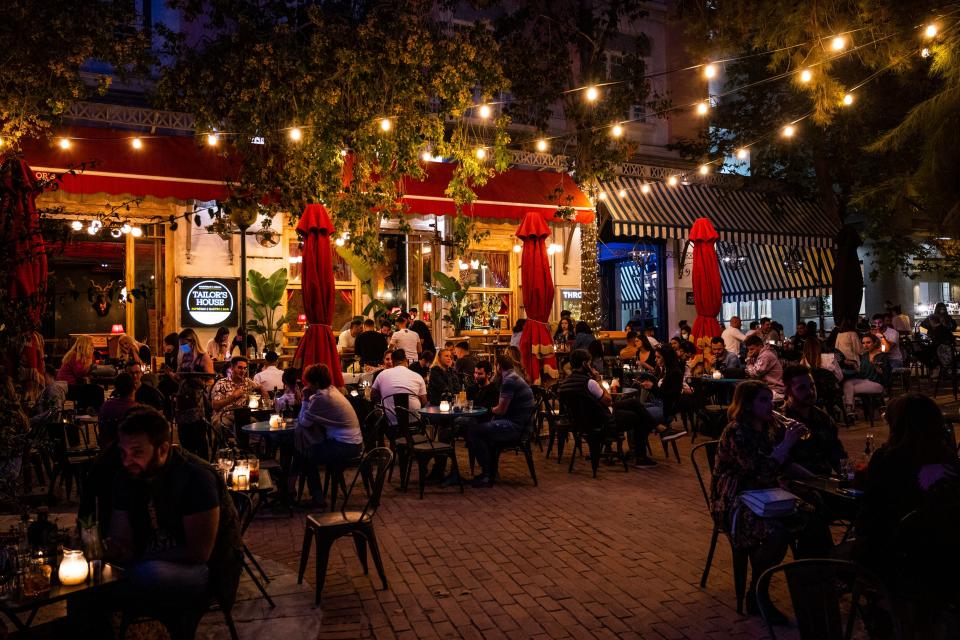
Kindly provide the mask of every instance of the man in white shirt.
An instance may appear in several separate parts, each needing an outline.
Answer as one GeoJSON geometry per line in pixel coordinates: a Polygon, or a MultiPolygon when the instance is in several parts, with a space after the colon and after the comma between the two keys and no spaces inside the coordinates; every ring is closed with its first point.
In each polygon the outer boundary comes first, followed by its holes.
{"type": "Polygon", "coordinates": [[[723,331],[721,335],[724,342],[724,346],[727,351],[739,357],[743,340],[747,337],[741,330],[742,322],[739,316],[733,316],[728,320],[728,325],[723,331]]]}
{"type": "Polygon", "coordinates": [[[397,421],[396,413],[394,409],[394,400],[391,396],[401,393],[409,394],[409,409],[415,412],[427,403],[427,390],[424,378],[407,367],[404,350],[397,348],[391,355],[393,366],[387,369],[382,370],[376,378],[371,389],[371,400],[376,403],[383,399],[384,410],[391,425],[396,425],[397,421]]]}
{"type": "Polygon", "coordinates": [[[266,366],[254,376],[253,381],[259,388],[262,397],[269,397],[269,393],[278,388],[282,394],[284,386],[282,381],[283,371],[276,366],[279,358],[278,354],[274,351],[270,350],[265,355],[266,366]]]}
{"type": "Polygon", "coordinates": [[[409,315],[403,312],[400,316],[397,322],[398,330],[394,332],[390,339],[389,346],[392,349],[403,349],[406,355],[406,360],[407,364],[413,363],[418,359],[418,355],[422,348],[422,343],[418,334],[406,327],[409,321],[409,315]]]}
{"type": "Polygon", "coordinates": [[[341,354],[353,352],[355,345],[356,336],[361,333],[363,326],[362,320],[355,319],[351,321],[349,328],[340,333],[338,339],[338,352],[341,354]]]}

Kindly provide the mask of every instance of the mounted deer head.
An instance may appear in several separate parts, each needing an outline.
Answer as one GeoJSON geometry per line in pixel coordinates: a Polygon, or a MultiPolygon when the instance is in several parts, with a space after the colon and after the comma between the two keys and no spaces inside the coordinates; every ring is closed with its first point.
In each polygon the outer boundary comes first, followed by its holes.
{"type": "Polygon", "coordinates": [[[110,282],[104,285],[98,285],[91,280],[87,291],[88,299],[92,306],[98,317],[104,317],[108,314],[112,304],[112,300],[114,293],[114,282],[110,282]]]}

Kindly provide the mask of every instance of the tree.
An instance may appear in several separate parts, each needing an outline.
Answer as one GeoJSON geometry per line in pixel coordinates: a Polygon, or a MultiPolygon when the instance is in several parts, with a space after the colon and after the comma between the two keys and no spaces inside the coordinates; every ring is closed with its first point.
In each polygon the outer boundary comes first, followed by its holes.
{"type": "Polygon", "coordinates": [[[5,0],[3,7],[3,18],[0,22],[0,117],[0,135],[6,148],[16,148],[21,137],[43,135],[55,124],[72,103],[94,94],[105,94],[116,73],[143,73],[150,59],[148,37],[137,28],[137,16],[133,2],[104,2],[97,0],[52,0],[41,2],[26,0],[5,0]]]}
{"type": "MultiPolygon", "coordinates": [[[[543,133],[555,109],[561,109],[568,129],[550,148],[569,157],[569,169],[579,185],[591,195],[597,195],[599,179],[611,176],[616,165],[627,160],[635,149],[624,139],[611,137],[612,125],[630,120],[633,105],[645,105],[651,93],[643,57],[649,53],[649,42],[645,35],[625,36],[631,24],[646,15],[645,2],[630,0],[532,0],[524,3],[503,3],[506,12],[495,22],[495,31],[501,46],[505,69],[511,85],[511,101],[506,111],[516,121],[531,125],[543,133]],[[597,101],[588,101],[582,87],[597,85],[601,94],[597,101]]],[[[598,229],[596,223],[581,226],[581,317],[597,330],[602,325],[597,248],[598,229]]],[[[532,147],[535,140],[531,138],[525,142],[532,147]]]]}
{"type": "MultiPolygon", "coordinates": [[[[403,229],[402,179],[425,177],[424,152],[458,161],[447,194],[461,207],[476,198],[472,188],[483,184],[496,170],[507,168],[505,116],[485,127],[473,127],[464,116],[507,86],[500,67],[496,43],[481,25],[463,28],[442,22],[428,0],[292,3],[281,0],[174,0],[190,20],[197,21],[204,36],[199,46],[182,35],[165,31],[165,54],[172,61],[161,77],[157,92],[163,104],[195,114],[199,132],[222,132],[240,165],[234,192],[267,205],[270,213],[287,212],[296,218],[307,203],[326,202],[336,229],[349,234],[348,246],[362,258],[378,262],[383,258],[379,237],[382,217],[398,218],[403,229]],[[295,127],[300,139],[289,138],[295,127]],[[485,133],[493,143],[483,143],[485,133]]],[[[460,214],[453,222],[453,238],[462,249],[477,237],[472,218],[460,214]]]]}
{"type": "Polygon", "coordinates": [[[948,213],[958,201],[955,180],[942,170],[955,165],[958,144],[955,120],[959,104],[953,60],[957,58],[955,34],[946,31],[938,38],[926,37],[924,25],[931,22],[946,30],[950,20],[937,17],[936,4],[919,0],[892,4],[878,0],[852,2],[810,3],[801,7],[775,2],[693,0],[681,2],[681,15],[688,27],[689,42],[700,59],[740,58],[725,65],[727,83],[717,108],[710,115],[711,128],[703,138],[680,145],[688,157],[707,160],[729,155],[746,141],[750,142],[751,175],[790,181],[804,195],[816,197],[825,211],[840,222],[861,222],[880,271],[916,271],[914,259],[930,253],[929,236],[942,236],[948,213]],[[785,124],[799,117],[798,135],[788,141],[777,134],[785,124]],[[812,73],[808,81],[799,73],[805,69],[812,73]],[[843,100],[849,92],[852,105],[843,100]]]}

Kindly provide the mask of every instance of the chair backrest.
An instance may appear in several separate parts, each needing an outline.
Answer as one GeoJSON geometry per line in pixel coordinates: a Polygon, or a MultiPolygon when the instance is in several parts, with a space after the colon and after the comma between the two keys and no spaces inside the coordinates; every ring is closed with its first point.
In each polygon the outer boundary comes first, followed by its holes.
{"type": "Polygon", "coordinates": [[[956,534],[960,525],[960,502],[939,502],[932,500],[923,507],[907,514],[899,523],[894,534],[894,572],[898,594],[930,604],[937,601],[956,606],[960,605],[960,589],[955,578],[960,570],[960,557],[955,553],[956,534]]]}
{"type": "Polygon", "coordinates": [[[378,447],[365,453],[344,498],[341,508],[341,512],[345,518],[346,507],[359,479],[363,479],[368,489],[368,499],[361,513],[361,520],[373,518],[380,504],[384,484],[390,467],[394,459],[393,451],[385,447],[378,447]]]}
{"type": "Polygon", "coordinates": [[[371,410],[364,419],[361,425],[361,430],[365,449],[369,450],[382,444],[387,420],[384,412],[382,408],[378,406],[371,410]]]}
{"type": "Polygon", "coordinates": [[[702,493],[707,506],[708,510],[711,508],[708,484],[711,480],[715,457],[719,446],[719,440],[712,440],[698,444],[692,448],[690,455],[691,463],[693,467],[702,493]]]}
{"type": "MultiPolygon", "coordinates": [[[[862,620],[858,627],[858,618],[862,609],[860,602],[865,589],[880,593],[882,597],[875,604],[881,607],[890,602],[890,598],[879,580],[854,563],[848,561],[831,559],[805,559],[782,564],[767,570],[761,576],[757,585],[757,600],[772,639],[776,639],[775,630],[769,619],[770,587],[771,581],[779,574],[783,575],[796,619],[796,624],[801,640],[850,640],[856,631],[858,637],[867,637],[862,620]]],[[[896,617],[889,611],[893,638],[902,637],[896,617]]]]}

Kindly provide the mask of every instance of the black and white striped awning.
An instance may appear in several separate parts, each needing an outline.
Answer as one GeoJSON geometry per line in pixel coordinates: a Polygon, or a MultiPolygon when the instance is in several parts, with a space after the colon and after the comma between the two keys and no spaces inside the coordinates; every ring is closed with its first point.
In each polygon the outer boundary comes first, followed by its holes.
{"type": "Polygon", "coordinates": [[[603,183],[606,198],[601,202],[610,218],[613,235],[645,237],[664,239],[686,239],[696,218],[705,217],[711,220],[722,240],[743,244],[758,243],[793,246],[831,248],[839,228],[816,204],[785,194],[724,188],[699,184],[670,186],[662,182],[646,182],[650,189],[646,194],[641,189],[645,181],[638,178],[618,177],[603,183]]]}
{"type": "MultiPolygon", "coordinates": [[[[728,302],[764,299],[779,299],[830,295],[832,286],[832,276],[835,260],[833,248],[807,247],[800,248],[777,245],[739,245],[740,251],[746,255],[747,260],[739,269],[733,270],[721,260],[720,267],[723,300],[728,302]],[[785,262],[794,260],[797,255],[797,251],[803,263],[799,270],[793,271],[787,269],[785,262]]],[[[717,246],[721,254],[723,248],[722,243],[717,246]]]]}
{"type": "Polygon", "coordinates": [[[620,288],[620,299],[621,303],[641,302],[650,295],[645,296],[643,290],[642,269],[630,263],[623,265],[619,272],[620,288]]]}

